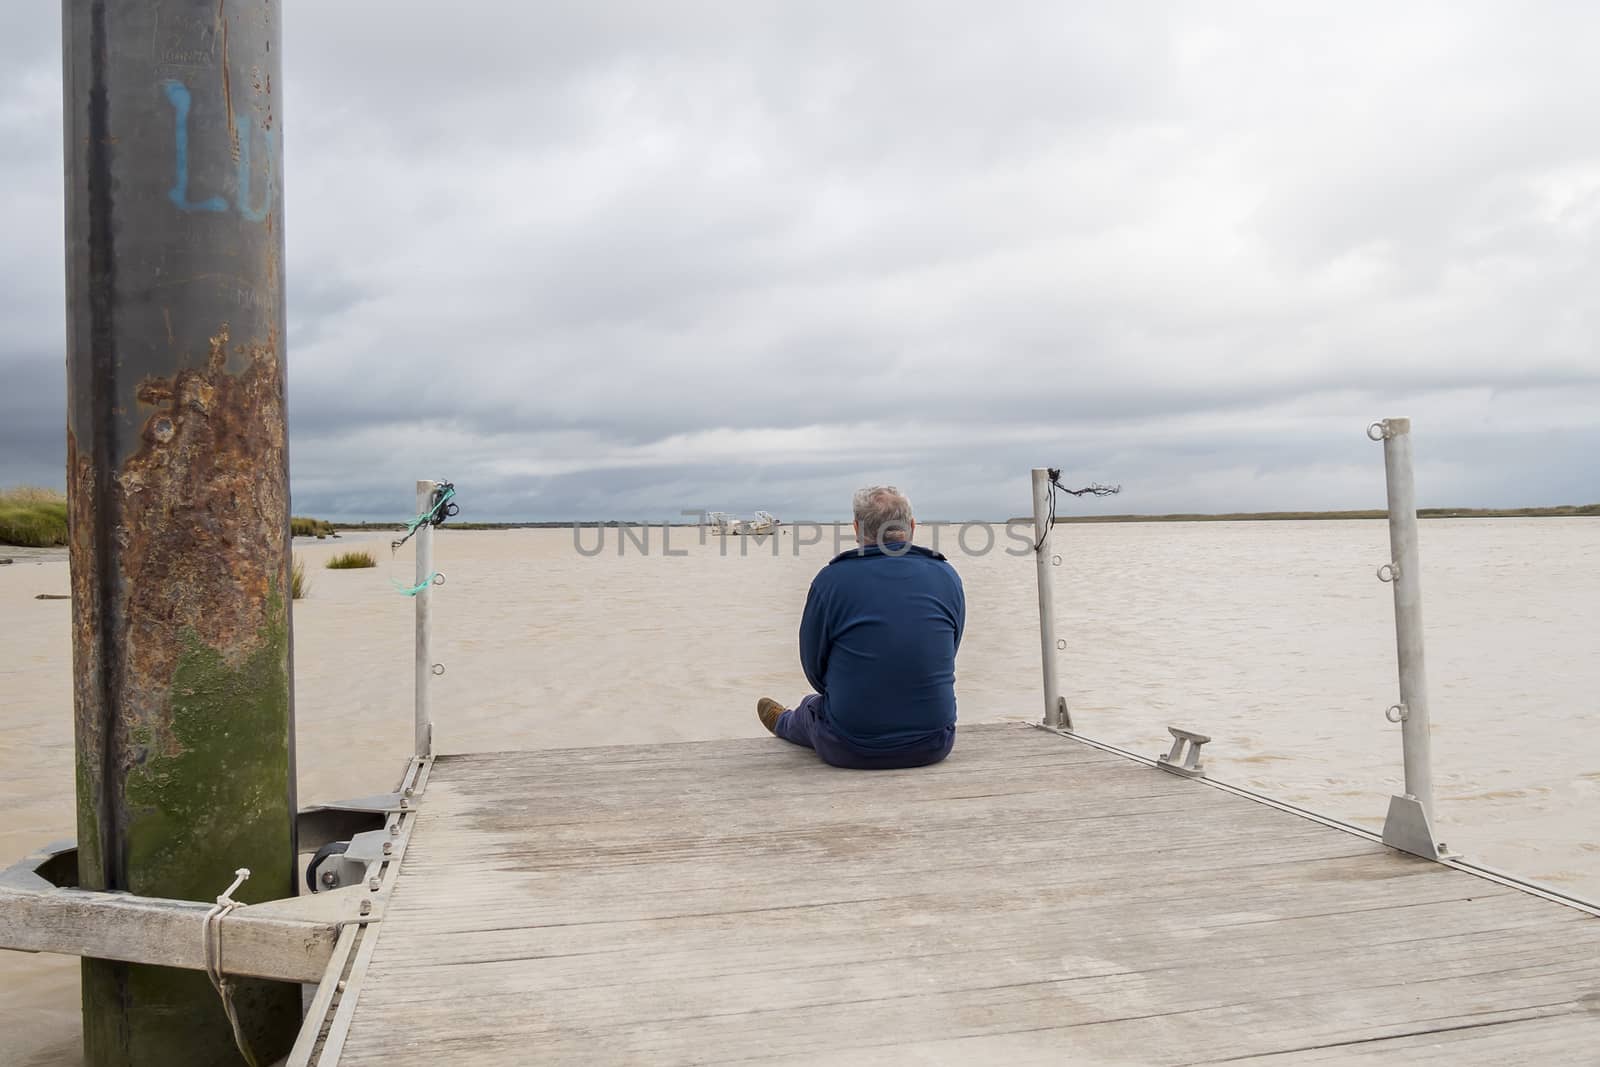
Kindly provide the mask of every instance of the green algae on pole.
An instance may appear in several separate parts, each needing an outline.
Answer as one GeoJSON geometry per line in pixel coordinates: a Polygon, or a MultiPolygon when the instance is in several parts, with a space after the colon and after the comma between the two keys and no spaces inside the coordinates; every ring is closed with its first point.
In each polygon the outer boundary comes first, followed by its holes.
{"type": "MultiPolygon", "coordinates": [[[[63,0],[68,298],[68,496],[72,577],[80,880],[83,887],[204,901],[223,891],[241,865],[254,872],[237,897],[247,903],[294,894],[294,778],[289,596],[289,527],[283,366],[284,308],[279,4],[262,0],[63,0]]],[[[240,1062],[220,1001],[202,974],[86,958],[83,964],[85,1054],[94,1065],[240,1062]]],[[[287,1050],[300,1016],[298,987],[241,980],[235,998],[253,1054],[268,1063],[287,1050]]]]}

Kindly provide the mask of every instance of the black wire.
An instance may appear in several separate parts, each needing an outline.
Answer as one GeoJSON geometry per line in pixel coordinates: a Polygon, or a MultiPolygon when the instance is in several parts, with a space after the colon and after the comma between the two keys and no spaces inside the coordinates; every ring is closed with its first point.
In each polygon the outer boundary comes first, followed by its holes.
{"type": "Polygon", "coordinates": [[[1044,530],[1038,537],[1034,546],[1036,554],[1041,551],[1042,547],[1052,531],[1056,521],[1056,493],[1059,486],[1060,469],[1050,468],[1048,472],[1048,507],[1049,517],[1044,530]]]}
{"type": "Polygon", "coordinates": [[[434,504],[435,514],[430,523],[436,527],[443,524],[448,518],[453,517],[459,513],[459,508],[453,495],[445,504],[443,508],[439,508],[440,500],[447,492],[453,494],[454,490],[453,482],[442,482],[437,485],[434,496],[434,504]]]}
{"type": "Polygon", "coordinates": [[[1080,489],[1071,489],[1061,484],[1059,480],[1061,472],[1059,468],[1048,468],[1049,483],[1048,498],[1049,517],[1045,529],[1039,536],[1034,547],[1036,554],[1041,551],[1044,544],[1056,524],[1057,490],[1076,497],[1088,495],[1099,496],[1113,495],[1120,493],[1121,485],[1109,486],[1098,483],[1092,483],[1088,486],[1080,489]]]}

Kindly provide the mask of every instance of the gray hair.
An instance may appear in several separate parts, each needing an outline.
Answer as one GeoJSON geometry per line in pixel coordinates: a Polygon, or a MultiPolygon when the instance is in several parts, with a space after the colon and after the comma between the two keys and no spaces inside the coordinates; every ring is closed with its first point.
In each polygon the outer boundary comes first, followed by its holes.
{"type": "Polygon", "coordinates": [[[854,518],[859,527],[859,536],[862,544],[876,544],[885,540],[902,541],[909,539],[914,520],[911,504],[907,496],[892,486],[871,486],[860,489],[854,494],[853,503],[854,518]]]}

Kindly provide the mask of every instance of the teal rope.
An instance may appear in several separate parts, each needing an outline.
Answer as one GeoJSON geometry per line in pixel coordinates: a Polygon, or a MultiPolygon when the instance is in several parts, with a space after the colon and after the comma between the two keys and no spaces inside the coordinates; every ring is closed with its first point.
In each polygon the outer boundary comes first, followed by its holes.
{"type": "MultiPolygon", "coordinates": [[[[413,535],[420,526],[433,520],[455,494],[454,488],[445,491],[430,510],[406,522],[406,533],[404,537],[393,544],[396,549],[413,535]]],[[[415,597],[439,576],[436,571],[416,586],[407,586],[398,581],[391,579],[397,591],[409,597],[415,597]]]]}
{"type": "Polygon", "coordinates": [[[438,576],[438,572],[434,572],[430,576],[420,583],[414,586],[408,587],[397,581],[391,579],[397,590],[404,595],[414,597],[429,586],[438,576]]]}
{"type": "Polygon", "coordinates": [[[445,492],[433,508],[411,520],[407,524],[407,538],[414,534],[417,528],[433,519],[439,511],[455,495],[453,487],[445,492]]]}

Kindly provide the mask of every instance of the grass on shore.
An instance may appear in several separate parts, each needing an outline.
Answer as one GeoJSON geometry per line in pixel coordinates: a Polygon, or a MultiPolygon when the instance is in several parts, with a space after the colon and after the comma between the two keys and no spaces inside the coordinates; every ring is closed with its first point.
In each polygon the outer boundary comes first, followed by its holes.
{"type": "Polygon", "coordinates": [[[377,566],[377,561],[371,553],[366,551],[350,551],[333,556],[325,563],[326,569],[358,569],[373,568],[377,566]]]}
{"type": "Polygon", "coordinates": [[[46,547],[67,545],[67,503],[64,494],[54,490],[32,487],[19,487],[0,492],[0,543],[28,547],[46,547]]]}
{"type": "Polygon", "coordinates": [[[291,521],[291,534],[295,537],[315,537],[319,539],[324,539],[330,536],[337,538],[338,534],[332,523],[323,520],[298,516],[292,516],[291,521]]]}
{"type": "Polygon", "coordinates": [[[303,599],[309,593],[311,584],[307,575],[304,561],[298,557],[294,557],[291,572],[291,582],[292,598],[296,600],[303,599]]]}

